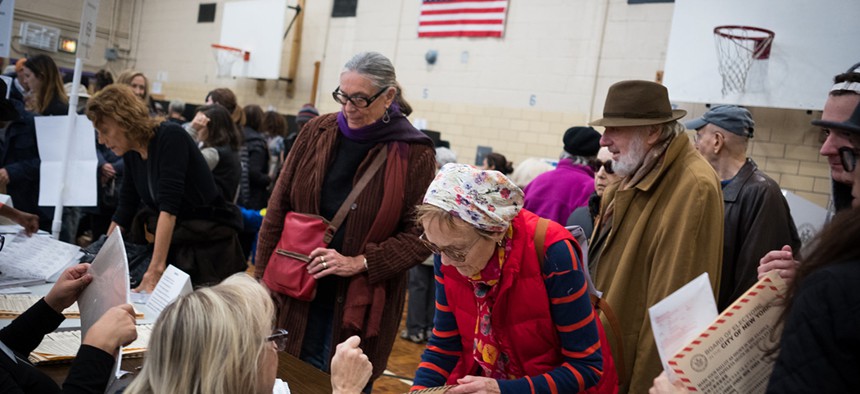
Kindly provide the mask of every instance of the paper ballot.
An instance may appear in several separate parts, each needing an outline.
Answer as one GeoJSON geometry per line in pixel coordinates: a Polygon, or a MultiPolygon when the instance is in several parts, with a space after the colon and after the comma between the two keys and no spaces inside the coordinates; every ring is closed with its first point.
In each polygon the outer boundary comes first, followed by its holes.
{"type": "Polygon", "coordinates": [[[54,206],[58,205],[59,188],[65,183],[63,206],[97,206],[97,157],[95,149],[95,137],[93,124],[84,116],[76,116],[76,125],[74,135],[67,139],[69,121],[68,116],[35,116],[35,121],[39,154],[41,159],[39,206],[54,206]],[[64,164],[67,148],[66,143],[72,144],[68,160],[64,164]],[[61,179],[63,165],[68,166],[65,179],[61,179]]]}
{"type": "Polygon", "coordinates": [[[704,273],[659,302],[649,308],[649,315],[659,355],[664,369],[674,382],[675,377],[667,362],[690,341],[694,338],[718,316],[716,304],[711,287],[708,274],[704,273]]]}
{"type": "Polygon", "coordinates": [[[171,264],[166,269],[146,304],[147,308],[158,316],[164,308],[180,296],[192,292],[192,287],[189,275],[171,264]]]}
{"type": "MultiPolygon", "coordinates": [[[[113,231],[106,241],[90,266],[89,273],[93,276],[93,280],[81,294],[77,301],[81,316],[81,337],[85,338],[89,329],[111,308],[129,302],[129,278],[127,257],[122,237],[121,231],[113,231]]],[[[122,353],[121,349],[116,362],[116,371],[118,376],[122,353]]]]}
{"type": "Polygon", "coordinates": [[[28,279],[38,279],[52,281],[64,270],[79,260],[83,254],[78,246],[55,240],[48,237],[36,235],[29,237],[22,233],[12,236],[6,236],[5,246],[0,254],[0,276],[7,278],[28,279]]]}

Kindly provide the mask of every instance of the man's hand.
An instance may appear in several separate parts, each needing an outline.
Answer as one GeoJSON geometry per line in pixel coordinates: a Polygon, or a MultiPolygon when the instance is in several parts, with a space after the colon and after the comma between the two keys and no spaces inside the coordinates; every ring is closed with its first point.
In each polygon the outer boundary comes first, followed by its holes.
{"type": "Polygon", "coordinates": [[[337,346],[335,354],[331,362],[331,378],[332,392],[335,394],[358,394],[363,390],[372,374],[372,366],[367,357],[359,347],[360,339],[358,336],[352,336],[337,346]]]}
{"type": "Polygon", "coordinates": [[[45,302],[54,310],[59,314],[74,303],[78,298],[81,293],[92,280],[92,275],[87,273],[90,266],[88,263],[82,263],[66,269],[60,276],[57,281],[45,297],[45,302]]]}

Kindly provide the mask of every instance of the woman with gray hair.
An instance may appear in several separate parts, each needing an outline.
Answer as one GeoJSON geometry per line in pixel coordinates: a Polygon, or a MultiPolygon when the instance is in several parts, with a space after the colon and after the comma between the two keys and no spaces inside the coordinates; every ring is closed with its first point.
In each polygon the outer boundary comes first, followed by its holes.
{"type": "Polygon", "coordinates": [[[373,380],[382,374],[394,342],[404,303],[407,270],[430,256],[419,240],[420,230],[414,220],[413,210],[434,175],[434,151],[431,139],[414,128],[406,117],[412,110],[404,98],[391,61],[379,53],[368,52],[356,55],[347,63],[340,76],[340,84],[332,93],[333,99],[342,106],[339,112],[322,115],[309,121],[298,136],[275,185],[259,235],[255,273],[272,290],[277,307],[277,325],[290,331],[292,337],[286,351],[327,372],[334,344],[352,335],[359,335],[365,344],[363,348],[374,366],[373,380]],[[299,255],[301,263],[290,262],[283,255],[295,255],[296,250],[287,250],[278,245],[289,242],[293,234],[305,232],[291,219],[313,215],[331,221],[343,206],[347,217],[324,246],[299,255]],[[314,289],[309,297],[289,291],[292,277],[282,272],[298,267],[313,277],[307,281],[314,289]],[[354,188],[360,189],[354,203],[344,205],[354,188]],[[369,177],[363,187],[356,183],[367,173],[369,177]],[[372,170],[373,162],[380,166],[372,170]]]}

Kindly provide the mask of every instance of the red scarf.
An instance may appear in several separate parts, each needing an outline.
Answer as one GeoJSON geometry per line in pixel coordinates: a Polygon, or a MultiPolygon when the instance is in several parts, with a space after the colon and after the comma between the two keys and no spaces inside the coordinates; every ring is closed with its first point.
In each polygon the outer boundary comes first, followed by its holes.
{"type": "Polygon", "coordinates": [[[499,292],[499,284],[502,269],[511,250],[513,227],[510,226],[502,242],[503,246],[499,245],[490,261],[481,272],[467,279],[472,286],[477,304],[477,319],[474,338],[473,356],[481,368],[483,376],[495,379],[512,379],[524,375],[510,361],[509,355],[504,353],[493,331],[491,321],[492,310],[499,292]],[[495,259],[498,264],[493,264],[495,259]]]}

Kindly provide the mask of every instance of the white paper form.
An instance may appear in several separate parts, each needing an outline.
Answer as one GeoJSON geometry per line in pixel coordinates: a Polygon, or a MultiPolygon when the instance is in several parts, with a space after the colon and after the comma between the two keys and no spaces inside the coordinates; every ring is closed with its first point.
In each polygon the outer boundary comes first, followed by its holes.
{"type": "Polygon", "coordinates": [[[39,153],[41,160],[39,206],[57,206],[61,180],[65,185],[63,200],[63,206],[97,206],[97,157],[95,149],[95,133],[93,125],[86,116],[77,115],[76,120],[75,135],[65,139],[69,123],[68,116],[43,116],[35,117],[35,121],[39,153]],[[68,167],[65,180],[60,179],[67,148],[64,143],[67,141],[73,145],[71,150],[72,154],[68,161],[68,167]]]}
{"type": "MultiPolygon", "coordinates": [[[[93,277],[92,281],[80,295],[77,302],[81,313],[81,328],[82,338],[86,336],[89,329],[112,307],[128,303],[129,295],[128,261],[122,238],[121,231],[113,231],[96,256],[90,267],[89,272],[93,277]]],[[[121,349],[116,360],[115,370],[118,377],[120,370],[120,361],[122,357],[121,349]]]]}
{"type": "Polygon", "coordinates": [[[668,364],[669,360],[704,329],[714,321],[718,315],[716,304],[710,284],[708,273],[704,273],[648,309],[649,315],[659,355],[665,371],[674,382],[675,377],[668,364]]]}
{"type": "Polygon", "coordinates": [[[165,307],[174,301],[178,297],[192,292],[192,287],[189,275],[171,264],[166,269],[146,304],[147,308],[159,316],[165,307]]]}
{"type": "Polygon", "coordinates": [[[37,278],[53,282],[63,270],[78,261],[83,254],[78,246],[55,240],[48,237],[35,235],[30,238],[21,232],[13,237],[7,236],[3,250],[0,254],[0,272],[4,277],[21,278],[37,278]]]}

